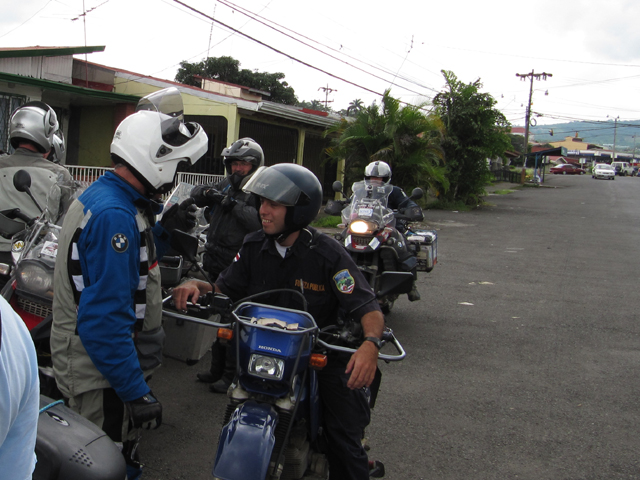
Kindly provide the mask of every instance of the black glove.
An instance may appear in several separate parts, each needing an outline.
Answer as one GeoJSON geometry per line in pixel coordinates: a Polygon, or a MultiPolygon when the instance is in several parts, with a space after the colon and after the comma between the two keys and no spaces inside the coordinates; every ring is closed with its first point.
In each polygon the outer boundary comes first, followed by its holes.
{"type": "Polygon", "coordinates": [[[228,212],[233,209],[233,207],[237,204],[237,200],[230,196],[226,196],[221,203],[221,207],[223,208],[224,212],[228,212]]]}
{"type": "Polygon", "coordinates": [[[125,403],[129,416],[133,424],[134,428],[156,429],[162,424],[162,405],[154,396],[151,390],[149,393],[135,400],[125,403]]]}
{"type": "Polygon", "coordinates": [[[217,190],[214,188],[209,188],[205,193],[206,198],[213,204],[220,204],[226,196],[225,194],[221,193],[217,190]]]}
{"type": "Polygon", "coordinates": [[[160,222],[164,228],[170,232],[176,229],[187,232],[195,227],[197,223],[196,215],[197,207],[193,198],[188,198],[180,204],[173,205],[163,216],[160,222]]]}

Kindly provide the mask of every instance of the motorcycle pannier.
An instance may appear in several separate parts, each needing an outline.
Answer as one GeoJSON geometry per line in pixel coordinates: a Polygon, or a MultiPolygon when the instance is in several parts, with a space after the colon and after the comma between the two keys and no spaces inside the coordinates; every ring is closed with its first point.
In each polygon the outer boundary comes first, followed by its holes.
{"type": "Polygon", "coordinates": [[[434,267],[437,262],[437,233],[433,230],[418,230],[407,236],[407,240],[410,249],[415,248],[416,255],[418,263],[417,268],[418,271],[423,271],[430,272],[434,267]]]}

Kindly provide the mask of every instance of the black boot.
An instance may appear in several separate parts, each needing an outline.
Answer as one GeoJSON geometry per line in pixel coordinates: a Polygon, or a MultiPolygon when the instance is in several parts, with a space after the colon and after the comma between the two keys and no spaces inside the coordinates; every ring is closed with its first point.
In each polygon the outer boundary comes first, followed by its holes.
{"type": "Polygon", "coordinates": [[[236,370],[236,365],[235,356],[233,353],[233,348],[227,346],[224,362],[224,368],[220,379],[210,385],[210,391],[217,393],[221,393],[226,394],[235,376],[236,370]]]}
{"type": "Polygon", "coordinates": [[[227,348],[216,339],[212,345],[211,350],[211,364],[209,372],[203,372],[197,373],[197,379],[202,382],[212,384],[220,380],[224,372],[226,353],[227,348]]]}

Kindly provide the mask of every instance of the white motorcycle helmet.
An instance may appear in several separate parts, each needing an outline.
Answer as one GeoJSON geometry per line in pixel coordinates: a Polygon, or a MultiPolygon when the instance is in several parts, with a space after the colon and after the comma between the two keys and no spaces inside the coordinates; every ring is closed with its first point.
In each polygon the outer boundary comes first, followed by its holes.
{"type": "Polygon", "coordinates": [[[56,113],[50,106],[43,102],[39,101],[32,101],[16,109],[12,115],[10,120],[9,131],[10,143],[13,148],[18,148],[19,143],[25,140],[30,142],[37,148],[40,153],[47,153],[52,149],[54,133],[58,130],[59,126],[56,113]]]}
{"type": "Polygon", "coordinates": [[[184,123],[182,98],[178,89],[173,86],[153,93],[142,98],[139,102],[135,113],[124,119],[117,128],[110,149],[114,163],[126,164],[135,176],[146,188],[149,195],[162,194],[172,189],[179,164],[183,162],[194,164],[206,153],[208,146],[208,137],[200,125],[194,122],[184,123]]]}
{"type": "Polygon", "coordinates": [[[378,177],[383,179],[384,184],[388,184],[390,182],[392,173],[389,165],[385,162],[379,161],[375,161],[366,166],[365,171],[365,179],[368,180],[372,177],[378,177]]]}

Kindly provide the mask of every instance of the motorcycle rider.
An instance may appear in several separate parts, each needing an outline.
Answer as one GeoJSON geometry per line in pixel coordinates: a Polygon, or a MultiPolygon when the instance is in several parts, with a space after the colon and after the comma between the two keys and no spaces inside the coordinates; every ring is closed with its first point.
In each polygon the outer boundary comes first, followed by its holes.
{"type": "MultiPolygon", "coordinates": [[[[389,195],[388,200],[387,208],[398,211],[410,221],[422,221],[424,217],[421,208],[409,197],[405,193],[400,187],[392,185],[393,189],[389,195]]],[[[407,294],[408,298],[411,302],[420,300],[420,294],[417,289],[416,283],[417,277],[417,267],[415,260],[415,255],[407,250],[406,238],[401,243],[402,247],[397,247],[398,255],[398,262],[401,267],[411,272],[414,278],[411,291],[407,294]]],[[[367,165],[365,169],[365,180],[379,184],[390,185],[392,172],[390,167],[386,162],[380,161],[374,161],[367,165]]],[[[403,222],[397,222],[396,229],[404,236],[405,228],[403,222]]]]}
{"type": "MultiPolygon", "coordinates": [[[[324,424],[323,433],[327,440],[330,475],[333,480],[339,479],[363,480],[369,478],[369,462],[361,441],[362,434],[370,419],[370,408],[365,387],[369,387],[376,376],[378,351],[384,324],[384,319],[376,298],[362,274],[346,251],[330,237],[307,225],[317,216],[322,200],[322,187],[313,173],[300,165],[283,163],[259,169],[243,189],[260,197],[261,205],[259,210],[263,229],[247,235],[242,247],[232,264],[220,274],[215,283],[215,290],[223,293],[235,301],[246,296],[276,288],[302,290],[308,304],[308,309],[320,328],[336,324],[339,310],[345,311],[353,318],[360,321],[366,339],[352,356],[333,352],[329,354],[329,364],[318,372],[324,424]]],[[[200,295],[212,290],[211,284],[193,280],[174,288],[173,295],[177,309],[185,309],[187,300],[195,302],[200,295]]],[[[292,308],[302,308],[301,301],[297,296],[281,291],[260,302],[292,308]]]]}
{"type": "MultiPolygon", "coordinates": [[[[13,175],[19,170],[25,170],[31,175],[31,191],[40,206],[44,208],[47,204],[47,198],[52,186],[60,182],[72,182],[73,178],[67,169],[48,160],[47,156],[51,154],[55,141],[55,135],[59,128],[59,123],[55,112],[48,104],[38,101],[32,101],[16,109],[10,118],[9,127],[10,144],[16,151],[11,155],[0,157],[0,193],[0,211],[19,208],[22,213],[32,218],[38,217],[41,212],[30,198],[25,194],[17,191],[13,184],[13,175]]],[[[0,262],[11,264],[11,240],[0,237],[0,262]]]]}
{"type": "Polygon", "coordinates": [[[13,310],[4,298],[0,297],[0,468],[3,478],[26,480],[31,479],[36,463],[35,449],[39,408],[39,385],[36,352],[33,342],[24,322],[13,310]]]}
{"type": "Polygon", "coordinates": [[[53,323],[51,331],[51,351],[56,382],[71,408],[100,427],[115,442],[122,445],[129,479],[140,478],[143,470],[136,453],[142,427],[157,428],[162,420],[162,407],[147,384],[153,371],[160,365],[164,335],[162,317],[159,259],[169,247],[171,232],[175,229],[188,230],[196,226],[195,207],[191,198],[172,206],[157,224],[154,217],[161,212],[160,195],[169,191],[173,184],[178,165],[182,162],[194,163],[207,151],[208,139],[201,126],[195,123],[185,123],[182,116],[182,101],[178,89],[171,87],[141,98],[136,112],[123,120],[117,128],[110,149],[114,170],[99,178],[73,203],[66,215],[60,235],[54,277],[53,323]]]}
{"type": "MultiPolygon", "coordinates": [[[[264,155],[261,146],[250,138],[242,138],[223,150],[222,154],[227,177],[215,185],[202,185],[194,187],[191,193],[198,207],[207,207],[210,217],[203,262],[203,267],[214,281],[222,271],[231,264],[240,247],[246,234],[261,229],[260,220],[258,215],[259,201],[254,195],[241,190],[259,167],[264,165],[264,155]]],[[[210,390],[217,393],[225,393],[235,374],[235,361],[226,361],[227,349],[216,339],[211,348],[212,358],[209,372],[199,372],[196,377],[201,381],[210,384],[210,390]]]]}

